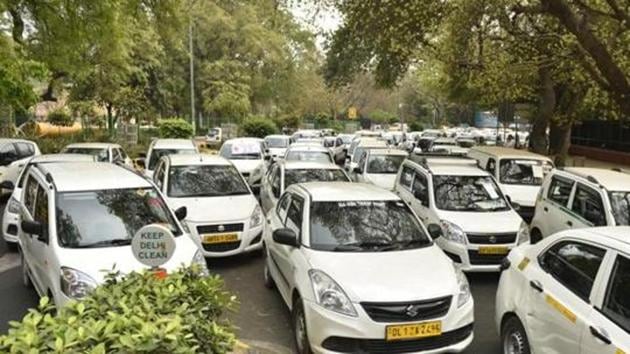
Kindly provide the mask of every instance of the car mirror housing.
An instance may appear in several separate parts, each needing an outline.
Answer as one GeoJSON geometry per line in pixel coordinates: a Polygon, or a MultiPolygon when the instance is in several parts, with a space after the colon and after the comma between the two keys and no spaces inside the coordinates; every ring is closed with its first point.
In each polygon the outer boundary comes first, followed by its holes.
{"type": "Polygon", "coordinates": [[[8,181],[6,180],[1,182],[0,183],[0,188],[2,189],[13,190],[15,187],[14,183],[12,181],[8,181]]]}
{"type": "Polygon", "coordinates": [[[41,223],[36,221],[23,220],[21,223],[21,227],[24,232],[31,235],[42,236],[43,234],[43,227],[41,223]]]}
{"type": "Polygon", "coordinates": [[[293,247],[299,247],[298,239],[294,231],[290,229],[286,228],[281,228],[283,229],[278,229],[274,231],[272,236],[274,241],[279,244],[285,245],[293,247]]]}
{"type": "Polygon", "coordinates": [[[437,224],[431,224],[429,225],[428,226],[428,231],[430,235],[433,239],[436,239],[442,236],[442,228],[437,224]]]}
{"type": "Polygon", "coordinates": [[[178,220],[181,221],[185,219],[187,215],[187,208],[184,206],[181,207],[175,210],[175,215],[178,220]]]}

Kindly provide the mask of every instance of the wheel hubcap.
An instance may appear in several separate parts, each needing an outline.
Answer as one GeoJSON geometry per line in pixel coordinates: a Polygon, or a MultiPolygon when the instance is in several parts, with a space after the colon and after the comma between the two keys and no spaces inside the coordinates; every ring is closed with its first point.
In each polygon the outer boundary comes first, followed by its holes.
{"type": "Polygon", "coordinates": [[[304,318],[302,310],[298,310],[298,313],[296,317],[295,332],[297,345],[300,353],[304,352],[306,341],[306,327],[304,318]]]}
{"type": "Polygon", "coordinates": [[[505,337],[504,344],[504,354],[524,354],[524,339],[521,333],[517,331],[512,331],[505,337]]]}

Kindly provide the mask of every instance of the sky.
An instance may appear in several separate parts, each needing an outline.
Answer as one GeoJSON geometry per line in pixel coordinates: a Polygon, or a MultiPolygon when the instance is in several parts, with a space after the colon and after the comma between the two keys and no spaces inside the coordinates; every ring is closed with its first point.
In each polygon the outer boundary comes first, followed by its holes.
{"type": "Polygon", "coordinates": [[[333,32],[335,30],[341,25],[342,21],[340,14],[335,9],[321,9],[318,11],[315,6],[307,2],[295,2],[289,9],[297,19],[307,27],[317,34],[317,44],[320,49],[323,49],[326,39],[326,34],[333,32]]]}

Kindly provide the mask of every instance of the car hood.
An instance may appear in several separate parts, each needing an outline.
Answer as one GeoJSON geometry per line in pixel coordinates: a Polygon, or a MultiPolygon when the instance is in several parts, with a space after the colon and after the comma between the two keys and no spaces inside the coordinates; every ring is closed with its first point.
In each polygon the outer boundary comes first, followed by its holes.
{"type": "MultiPolygon", "coordinates": [[[[61,261],[60,265],[78,270],[88,275],[95,280],[99,284],[103,282],[107,271],[111,270],[118,271],[125,274],[135,271],[140,271],[151,268],[144,265],[137,260],[132,253],[131,246],[126,246],[76,249],[64,248],[59,258],[61,261]]],[[[188,234],[184,234],[175,238],[176,244],[175,252],[172,258],[165,264],[161,267],[170,272],[181,267],[190,265],[195,254],[199,248],[196,243],[192,240],[188,234]]]]}
{"type": "Polygon", "coordinates": [[[249,193],[245,195],[218,197],[179,198],[169,198],[168,201],[170,207],[174,210],[180,207],[185,206],[187,210],[186,220],[195,223],[222,222],[226,222],[234,220],[242,220],[250,217],[254,210],[257,204],[255,197],[249,193]]]}
{"type": "Polygon", "coordinates": [[[412,301],[435,298],[453,294],[458,287],[453,264],[436,245],[428,247],[403,251],[375,252],[331,252],[307,250],[307,258],[313,269],[321,270],[327,274],[339,284],[353,302],[395,302],[412,301]]]}
{"type": "Polygon", "coordinates": [[[372,183],[377,186],[388,190],[392,190],[395,184],[396,174],[366,174],[366,180],[372,183]]]}
{"type": "Polygon", "coordinates": [[[501,185],[503,192],[510,197],[512,201],[520,205],[530,207],[534,207],[536,199],[541,187],[542,186],[535,186],[513,185],[506,185],[501,185]]]}
{"type": "Polygon", "coordinates": [[[471,233],[504,233],[517,232],[522,221],[521,217],[513,210],[508,211],[486,212],[468,212],[438,211],[438,218],[454,223],[459,226],[464,232],[471,233]]]}
{"type": "Polygon", "coordinates": [[[262,165],[262,160],[230,160],[240,173],[250,173],[257,167],[262,165]]]}

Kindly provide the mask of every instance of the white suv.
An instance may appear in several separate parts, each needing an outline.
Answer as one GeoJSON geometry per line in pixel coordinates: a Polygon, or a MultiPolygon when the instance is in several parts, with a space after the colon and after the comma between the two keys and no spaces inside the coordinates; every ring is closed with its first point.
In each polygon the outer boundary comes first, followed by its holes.
{"type": "Polygon", "coordinates": [[[464,271],[498,271],[502,260],[512,248],[518,244],[529,240],[529,236],[527,226],[513,209],[498,187],[494,179],[485,171],[478,168],[475,160],[445,156],[427,157],[413,155],[404,162],[398,174],[395,189],[402,199],[409,203],[431,232],[441,232],[442,237],[437,238],[436,242],[454,262],[462,265],[464,271]]]}
{"type": "Polygon", "coordinates": [[[148,268],[134,258],[131,248],[131,241],[136,231],[148,224],[159,223],[169,228],[175,236],[176,249],[174,255],[163,267],[168,271],[195,262],[205,267],[205,260],[202,256],[197,245],[184,231],[178,220],[185,217],[186,209],[172,212],[153,184],[131,170],[113,164],[94,162],[66,162],[31,166],[26,173],[21,205],[21,226],[19,232],[19,247],[21,256],[24,285],[33,285],[40,296],[50,296],[58,307],[73,299],[81,299],[105,279],[103,270],[114,270],[126,273],[148,268]]]}
{"type": "Polygon", "coordinates": [[[462,352],[473,340],[473,301],[466,277],[433,242],[413,211],[393,193],[368,184],[353,184],[341,182],[315,182],[291,185],[282,196],[276,208],[268,214],[264,242],[266,246],[265,283],[269,288],[275,285],[291,312],[298,353],[395,353],[429,351],[433,353],[462,352]]]}
{"type": "Polygon", "coordinates": [[[219,257],[259,250],[262,244],[263,216],[259,203],[242,176],[231,162],[217,156],[199,154],[197,155],[173,155],[162,157],[155,170],[153,181],[166,197],[172,209],[186,207],[188,212],[185,223],[194,239],[201,244],[205,257],[219,257]]]}
{"type": "Polygon", "coordinates": [[[551,234],[570,228],[580,228],[597,226],[630,225],[630,174],[613,170],[590,168],[566,168],[562,170],[554,170],[546,176],[537,200],[534,217],[531,224],[531,238],[534,243],[551,234]]]}

